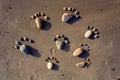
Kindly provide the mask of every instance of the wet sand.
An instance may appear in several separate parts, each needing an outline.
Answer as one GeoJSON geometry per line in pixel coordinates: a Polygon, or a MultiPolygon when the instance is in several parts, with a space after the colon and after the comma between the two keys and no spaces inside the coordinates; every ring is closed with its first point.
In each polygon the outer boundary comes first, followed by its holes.
{"type": "Polygon", "coordinates": [[[120,1],[118,0],[87,0],[89,1],[81,0],[67,0],[69,1],[61,0],[0,0],[0,43],[1,41],[0,48],[0,80],[54,80],[108,80],[118,80],[115,78],[120,78],[120,60],[119,62],[120,56],[119,52],[120,46],[120,34],[120,1]],[[80,43],[87,43],[90,47],[89,58],[90,58],[92,62],[91,66],[87,69],[76,67],[75,64],[83,60],[81,58],[73,57],[72,54],[74,50],[78,47],[80,43]],[[25,42],[25,43],[38,50],[40,56],[25,55],[20,52],[19,50],[12,48],[15,44],[13,41],[17,40],[19,36],[20,37],[24,37],[24,36],[32,39],[36,42],[33,44],[29,43],[25,42]],[[48,20],[49,25],[49,29],[45,30],[38,30],[35,26],[35,25],[34,21],[30,20],[30,16],[34,14],[36,12],[45,12],[50,18],[49,22],[48,20]],[[63,6],[68,7],[72,7],[77,9],[80,13],[81,19],[80,19],[72,24],[68,24],[61,22],[61,20],[62,14],[66,11],[63,11],[63,6]],[[65,51],[63,50],[58,50],[56,47],[55,42],[51,40],[57,34],[63,34],[69,38],[70,42],[70,46],[65,51]],[[92,40],[84,38],[84,34],[87,30],[86,25],[91,25],[98,29],[100,33],[100,37],[101,38],[92,40]],[[60,63],[56,64],[58,65],[55,70],[48,70],[46,67],[47,62],[43,60],[49,56],[54,56],[59,59],[60,63]],[[49,50],[51,48],[55,49],[55,54],[51,54],[49,50]],[[103,62],[106,61],[106,64],[103,62]]]}

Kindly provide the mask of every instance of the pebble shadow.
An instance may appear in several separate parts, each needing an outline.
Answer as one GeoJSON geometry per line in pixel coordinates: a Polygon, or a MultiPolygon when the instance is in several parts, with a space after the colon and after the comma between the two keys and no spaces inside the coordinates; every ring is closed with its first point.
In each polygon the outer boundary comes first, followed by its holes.
{"type": "Polygon", "coordinates": [[[53,70],[57,71],[58,69],[59,71],[59,66],[58,65],[54,63],[53,70]]]}
{"type": "Polygon", "coordinates": [[[51,29],[52,25],[49,21],[44,21],[44,27],[45,28],[41,29],[47,31],[51,29]]]}
{"type": "Polygon", "coordinates": [[[74,23],[80,19],[82,19],[82,17],[80,15],[77,19],[74,15],[67,23],[69,24],[73,24],[74,23]]]}
{"type": "Polygon", "coordinates": [[[29,46],[31,54],[30,52],[30,55],[37,57],[41,57],[41,56],[37,49],[33,48],[34,47],[29,46]]]}
{"type": "Polygon", "coordinates": [[[89,52],[87,50],[83,50],[83,53],[78,57],[82,58],[86,58],[89,57],[89,52]]]}

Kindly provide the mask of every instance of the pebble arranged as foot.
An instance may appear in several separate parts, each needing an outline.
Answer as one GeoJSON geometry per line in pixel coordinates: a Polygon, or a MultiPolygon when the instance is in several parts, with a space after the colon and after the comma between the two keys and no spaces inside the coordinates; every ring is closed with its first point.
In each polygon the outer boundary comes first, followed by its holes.
{"type": "Polygon", "coordinates": [[[63,7],[63,10],[66,11],[62,16],[61,20],[63,21],[61,22],[65,22],[65,23],[69,21],[70,19],[74,17],[79,18],[80,16],[79,15],[79,11],[74,8],[70,7],[63,7]]]}
{"type": "Polygon", "coordinates": [[[58,49],[60,50],[64,48],[65,44],[68,44],[69,43],[69,39],[68,41],[67,37],[63,36],[65,35],[59,34],[61,35],[55,35],[57,36],[51,39],[54,41],[55,41],[57,48],[58,49]]]}
{"type": "Polygon", "coordinates": [[[42,18],[42,16],[45,20],[49,20],[50,19],[46,14],[42,12],[37,12],[39,13],[35,13],[35,14],[31,16],[32,17],[30,18],[35,20],[35,23],[37,28],[42,30],[42,28],[43,30],[45,26],[45,22],[42,18]]]}
{"type": "Polygon", "coordinates": [[[99,32],[95,27],[91,26],[87,26],[87,30],[88,29],[85,33],[85,35],[84,33],[85,38],[94,39],[95,38],[99,38],[99,32]]]}
{"type": "Polygon", "coordinates": [[[30,43],[34,43],[34,41],[33,40],[26,37],[19,37],[18,40],[14,41],[15,45],[14,47],[13,45],[13,48],[18,49],[24,54],[30,54],[31,52],[30,47],[28,45],[24,44],[22,44],[26,41],[28,41],[30,43]]]}

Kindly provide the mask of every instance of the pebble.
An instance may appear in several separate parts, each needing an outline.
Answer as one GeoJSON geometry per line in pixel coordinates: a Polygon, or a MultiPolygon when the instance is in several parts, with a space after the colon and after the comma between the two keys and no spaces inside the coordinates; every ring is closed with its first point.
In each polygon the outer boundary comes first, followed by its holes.
{"type": "Polygon", "coordinates": [[[59,38],[62,37],[58,34],[57,33],[56,38],[59,38]]]}
{"type": "Polygon", "coordinates": [[[19,46],[16,45],[12,47],[15,49],[19,49],[19,46]]]}
{"type": "Polygon", "coordinates": [[[45,16],[45,13],[41,12],[41,14],[40,12],[41,16],[45,16]]]}
{"type": "Polygon", "coordinates": [[[99,32],[97,31],[93,32],[96,34],[99,34],[99,32]]]}
{"type": "Polygon", "coordinates": [[[64,13],[61,19],[63,23],[64,22],[67,22],[74,16],[70,13],[64,13]]]}
{"type": "Polygon", "coordinates": [[[82,48],[78,48],[73,52],[73,56],[77,56],[76,57],[83,53],[83,49],[82,48]]]}
{"type": "Polygon", "coordinates": [[[65,7],[62,8],[64,9],[62,10],[67,11],[67,8],[65,7]]]}
{"type": "Polygon", "coordinates": [[[74,13],[77,15],[78,13],[79,15],[79,11],[76,10],[74,13]]]}
{"type": "Polygon", "coordinates": [[[19,37],[18,39],[19,41],[23,41],[25,40],[21,37],[19,37]]]}
{"type": "Polygon", "coordinates": [[[64,40],[64,41],[67,45],[69,42],[68,40],[64,40]]]}
{"type": "Polygon", "coordinates": [[[35,13],[34,16],[37,17],[40,15],[37,13],[35,13]]]}
{"type": "Polygon", "coordinates": [[[25,54],[30,54],[30,48],[28,46],[23,44],[23,45],[20,46],[20,51],[25,54]]]}
{"type": "Polygon", "coordinates": [[[18,45],[21,43],[19,41],[15,41],[15,44],[18,45]]]}
{"type": "Polygon", "coordinates": [[[72,11],[72,8],[70,7],[66,8],[69,10],[67,11],[72,11]]]}
{"type": "Polygon", "coordinates": [[[53,67],[53,63],[49,62],[47,63],[47,67],[50,71],[53,67]]]}
{"type": "Polygon", "coordinates": [[[53,41],[57,41],[57,38],[52,38],[53,41]]]}
{"type": "Polygon", "coordinates": [[[31,39],[28,40],[29,43],[33,43],[33,40],[31,39]]]}
{"type": "Polygon", "coordinates": [[[60,40],[57,40],[56,43],[57,49],[59,49],[59,50],[63,48],[65,44],[64,41],[60,40]]]}
{"type": "Polygon", "coordinates": [[[93,33],[94,32],[98,30],[95,28],[92,29],[93,33]]]}
{"type": "Polygon", "coordinates": [[[98,38],[99,36],[98,35],[94,35],[94,38],[98,38]]]}
{"type": "Polygon", "coordinates": [[[77,18],[81,17],[79,15],[75,15],[76,19],[77,18]]]}
{"type": "Polygon", "coordinates": [[[80,45],[80,46],[84,46],[82,42],[80,45]]]}
{"type": "Polygon", "coordinates": [[[85,43],[83,43],[83,46],[89,46],[85,43]]]}
{"type": "Polygon", "coordinates": [[[73,8],[72,7],[72,11],[75,11],[77,9],[73,8]]]}
{"type": "Polygon", "coordinates": [[[93,26],[87,26],[87,30],[88,29],[92,30],[93,28],[93,26]]]}
{"type": "Polygon", "coordinates": [[[63,38],[65,36],[62,34],[60,34],[60,37],[63,38]]]}
{"type": "Polygon", "coordinates": [[[92,32],[93,31],[89,30],[87,31],[86,31],[85,35],[84,33],[85,38],[90,38],[92,34],[92,32]]]}
{"type": "Polygon", "coordinates": [[[50,18],[48,16],[44,16],[45,20],[48,20],[50,18]]]}
{"type": "Polygon", "coordinates": [[[29,18],[33,19],[37,18],[33,15],[29,18]]]}
{"type": "Polygon", "coordinates": [[[26,41],[27,41],[27,37],[23,37],[23,40],[26,41]]]}

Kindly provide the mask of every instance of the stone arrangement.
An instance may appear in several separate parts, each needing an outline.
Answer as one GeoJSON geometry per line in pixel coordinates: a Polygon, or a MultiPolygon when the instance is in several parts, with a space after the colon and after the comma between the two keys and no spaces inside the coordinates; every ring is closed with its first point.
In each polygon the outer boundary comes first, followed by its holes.
{"type": "MultiPolygon", "coordinates": [[[[15,45],[14,47],[13,45],[13,48],[18,49],[24,54],[30,54],[31,52],[30,47],[28,45],[24,44],[22,44],[26,41],[30,43],[34,43],[34,41],[33,40],[26,37],[19,37],[18,40],[14,41],[15,45]]],[[[63,11],[64,9],[65,13],[63,13],[61,20],[62,22],[66,23],[72,19],[73,17],[78,18],[81,16],[79,15],[80,13],[77,9],[70,7],[63,7],[63,11]]],[[[45,26],[45,21],[43,20],[50,20],[50,18],[43,12],[38,12],[36,13],[30,17],[33,20],[35,20],[36,27],[41,30],[43,30],[45,26]]],[[[55,44],[58,50],[62,50],[65,46],[65,45],[70,43],[70,42],[66,36],[62,34],[57,34],[56,36],[51,39],[55,42],[55,44]]],[[[88,52],[90,51],[89,47],[90,48],[88,44],[84,43],[81,43],[73,52],[73,54],[72,52],[73,57],[78,57],[83,54],[86,54],[83,52],[87,51],[88,52]]],[[[95,27],[91,26],[87,26],[87,29],[89,29],[85,32],[84,37],[88,39],[99,38],[99,32],[95,27]]],[[[47,68],[48,70],[52,70],[55,65],[55,64],[61,62],[55,57],[48,57],[44,60],[47,62],[47,68]]],[[[77,63],[76,62],[76,67],[82,66],[80,67],[82,68],[89,68],[89,67],[92,63],[90,59],[86,57],[82,58],[84,59],[84,61],[77,63]]],[[[54,53],[54,49],[52,48],[50,48],[50,51],[53,55],[54,53]]]]}

